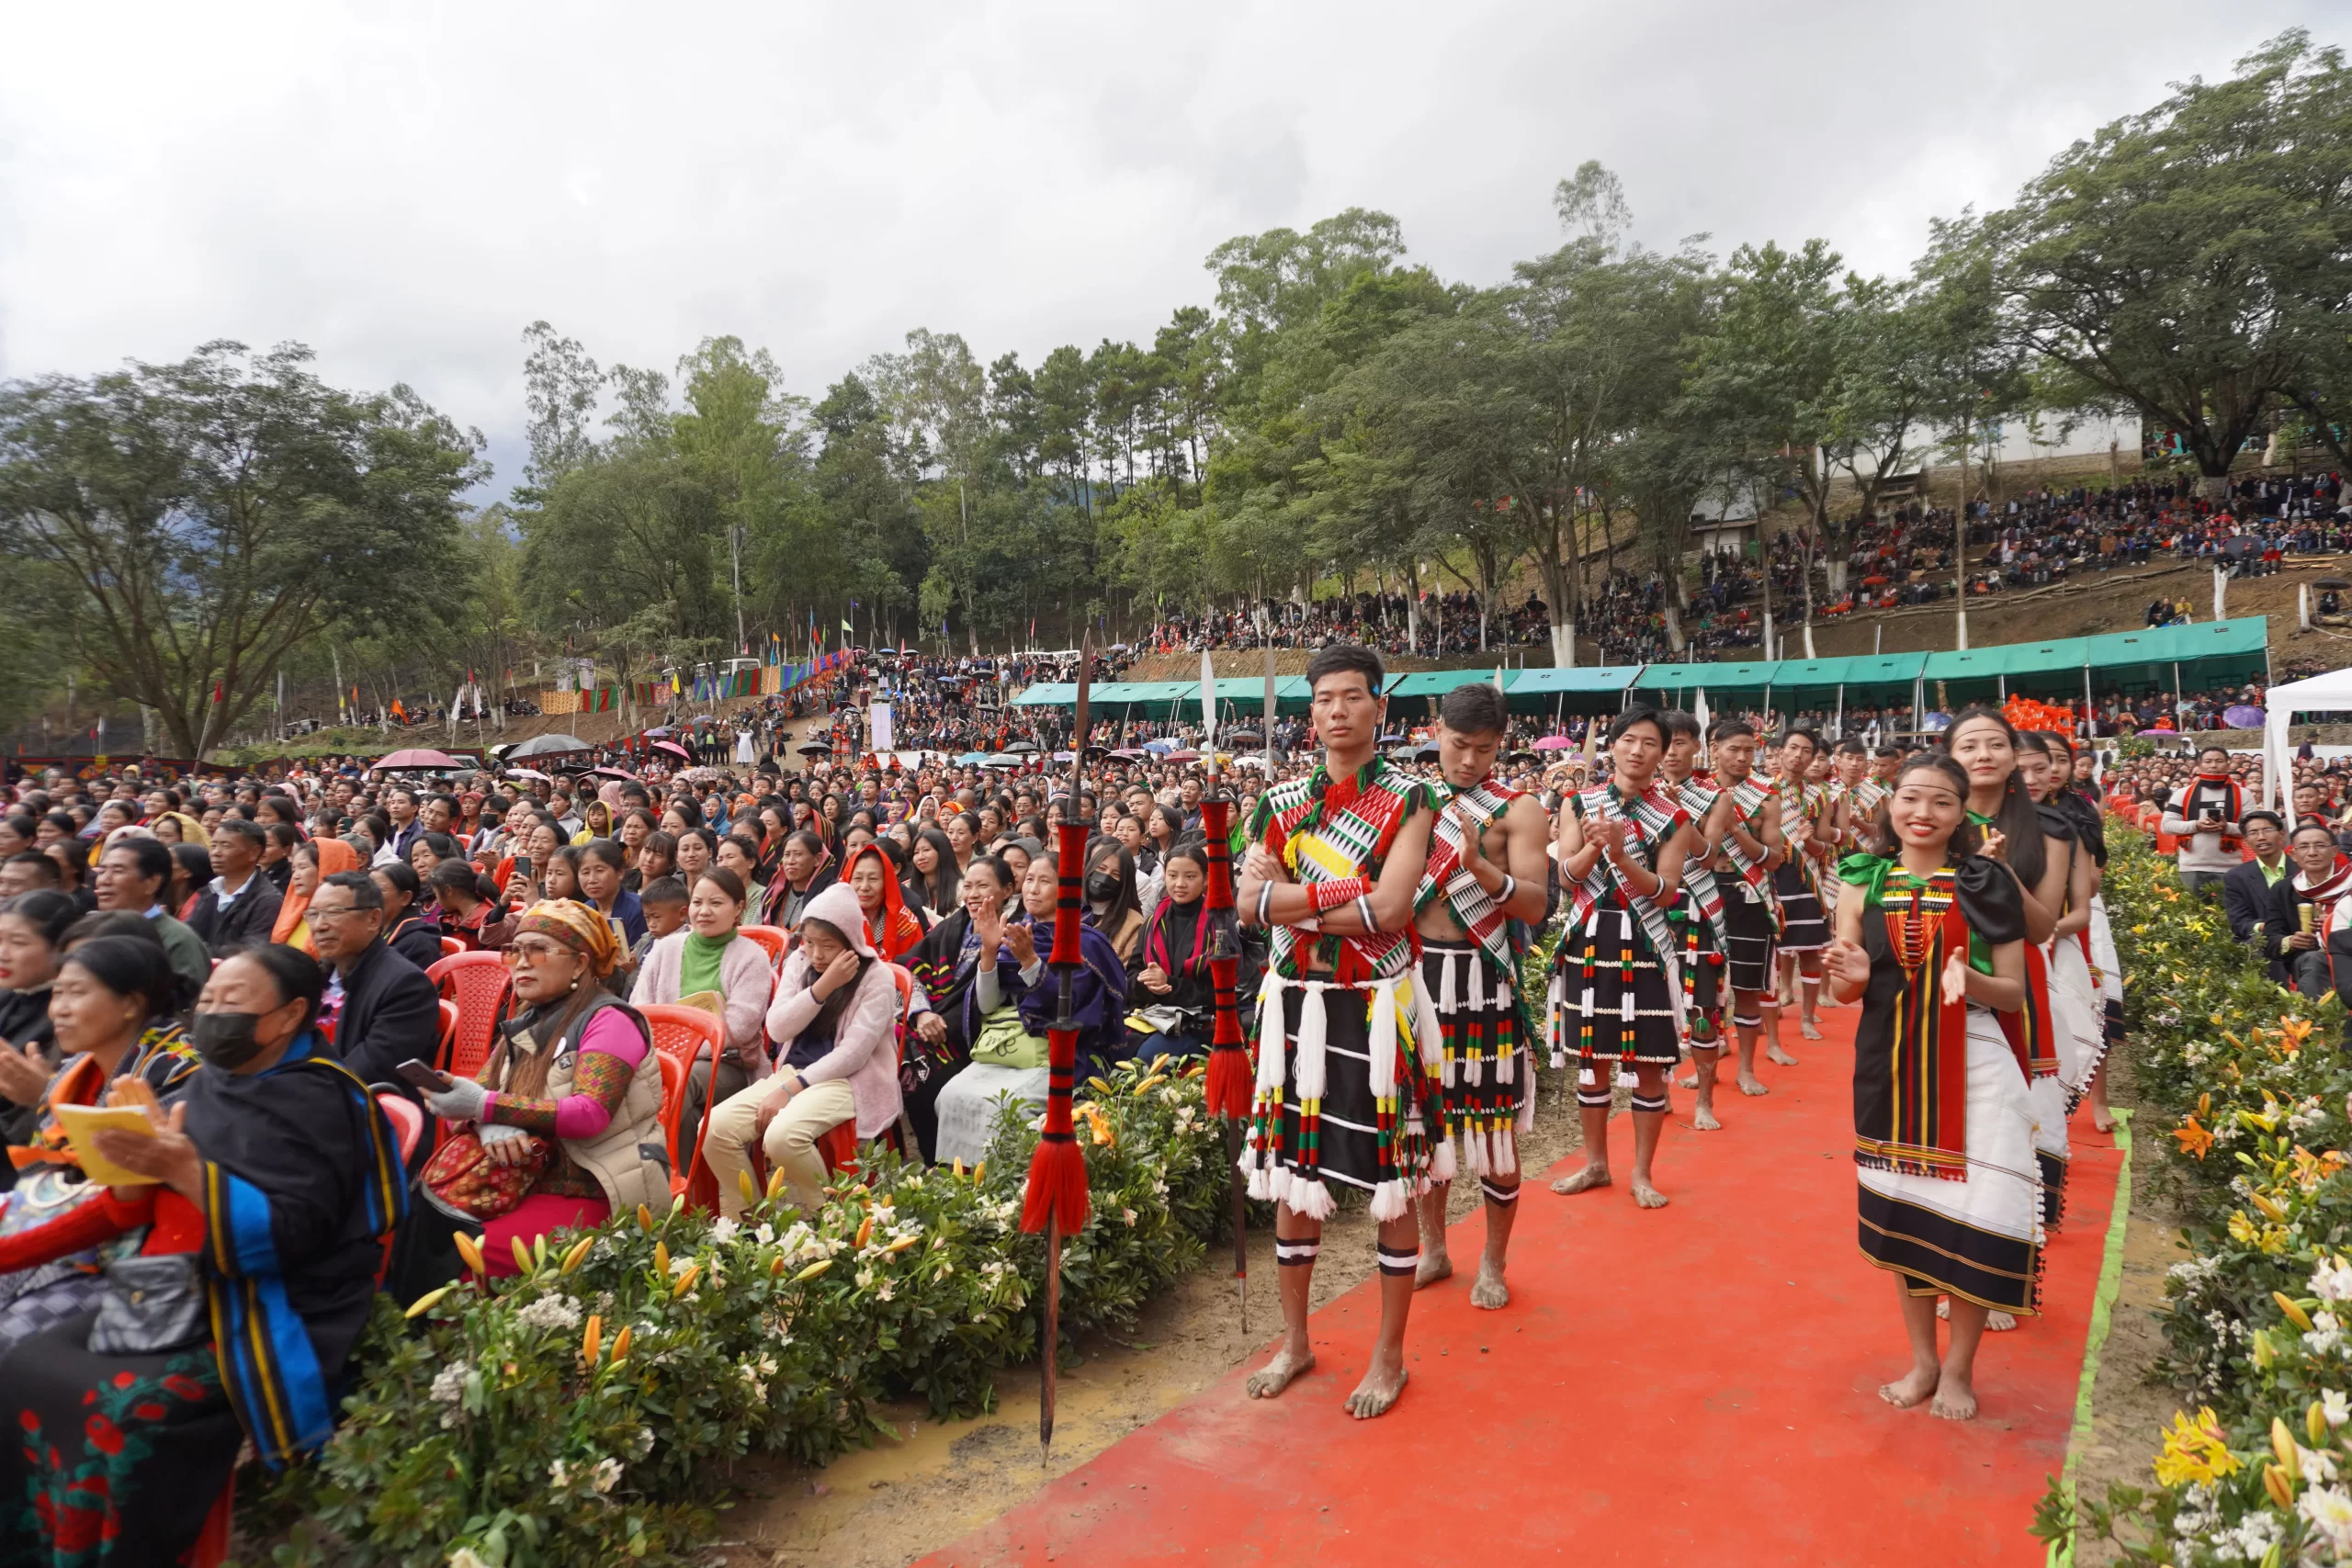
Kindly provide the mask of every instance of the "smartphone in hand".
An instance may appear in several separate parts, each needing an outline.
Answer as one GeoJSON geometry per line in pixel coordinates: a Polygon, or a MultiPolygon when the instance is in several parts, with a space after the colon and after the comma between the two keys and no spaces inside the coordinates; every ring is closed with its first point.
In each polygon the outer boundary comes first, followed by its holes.
{"type": "Polygon", "coordinates": [[[444,1092],[452,1087],[452,1080],[444,1074],[420,1059],[412,1058],[396,1065],[394,1070],[402,1079],[419,1089],[434,1092],[444,1092]]]}

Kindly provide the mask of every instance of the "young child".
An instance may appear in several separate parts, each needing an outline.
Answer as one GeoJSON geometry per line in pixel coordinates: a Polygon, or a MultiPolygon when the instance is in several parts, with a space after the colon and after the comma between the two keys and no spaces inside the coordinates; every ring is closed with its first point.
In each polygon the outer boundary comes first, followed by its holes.
{"type": "Polygon", "coordinates": [[[646,931],[631,950],[630,966],[639,965],[652,943],[682,928],[685,924],[689,897],[684,884],[674,876],[662,876],[647,885],[639,895],[646,931]]]}

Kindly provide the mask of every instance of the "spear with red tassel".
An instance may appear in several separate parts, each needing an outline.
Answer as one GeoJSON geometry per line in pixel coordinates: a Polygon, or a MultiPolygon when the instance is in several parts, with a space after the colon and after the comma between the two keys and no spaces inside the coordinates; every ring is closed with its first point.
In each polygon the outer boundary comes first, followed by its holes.
{"type": "Polygon", "coordinates": [[[1214,1025],[1204,1086],[1207,1109],[1224,1126],[1233,1233],[1234,1265],[1243,1330],[1247,1334],[1246,1191],[1239,1164],[1252,1095],[1253,1076],[1238,1014],[1237,980],[1239,957],[1230,849],[1232,798],[1222,790],[1216,743],[1216,681],[1211,655],[1203,652],[1202,694],[1209,786],[1202,805],[1208,861],[1206,897],[1213,943],[1209,964],[1214,995],[1214,1025]]]}
{"type": "Polygon", "coordinates": [[[1089,726],[1092,641],[1091,629],[1083,638],[1078,684],[1069,796],[1057,832],[1057,900],[1049,961],[1057,976],[1057,1014],[1048,1029],[1049,1083],[1044,1129],[1030,1168],[1022,1221],[1023,1232],[1045,1232],[1046,1249],[1043,1328],[1040,1428],[1042,1456],[1049,1461],[1057,1404],[1061,1239],[1085,1225],[1090,1206],[1087,1169],[1075,1138],[1072,1111],[1078,1032],[1072,1011],[1077,973],[1083,965],[1080,933],[1083,863],[1090,825],[1080,819],[1084,754],[1089,726]]]}

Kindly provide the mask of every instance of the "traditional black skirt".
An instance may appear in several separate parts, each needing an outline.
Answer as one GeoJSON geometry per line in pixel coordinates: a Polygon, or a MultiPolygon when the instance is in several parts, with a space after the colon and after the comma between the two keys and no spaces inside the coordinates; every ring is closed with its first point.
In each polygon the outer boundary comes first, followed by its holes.
{"type": "Polygon", "coordinates": [[[1726,999],[1724,979],[1725,955],[1720,951],[1713,925],[1686,894],[1668,915],[1668,923],[1678,945],[1678,960],[1685,1007],[1685,1025],[1693,1043],[1703,1045],[1718,1043],[1723,1032],[1723,1005],[1726,999]]]}
{"type": "Polygon", "coordinates": [[[1555,1065],[1563,1065],[1571,1048],[1577,1058],[1579,1093],[1605,1096],[1611,1087],[1612,1064],[1674,1064],[1680,1055],[1679,1026],[1668,975],[1640,918],[1622,908],[1599,908],[1563,936],[1553,978],[1557,1032],[1554,1048],[1555,1065]]]}
{"type": "Polygon", "coordinates": [[[1800,867],[1792,860],[1773,873],[1774,886],[1783,914],[1783,929],[1776,946],[1781,953],[1806,953],[1825,949],[1830,941],[1826,912],[1800,867]]]}
{"type": "Polygon", "coordinates": [[[1266,1076],[1260,1075],[1250,1140],[1243,1165],[1253,1196],[1279,1201],[1309,1218],[1325,1219],[1334,1211],[1333,1185],[1371,1194],[1375,1219],[1401,1218],[1431,1181],[1450,1179],[1454,1172],[1442,1102],[1425,1076],[1419,1032],[1411,1024],[1419,1005],[1409,976],[1395,983],[1392,1005],[1378,987],[1320,984],[1320,1094],[1301,1091],[1302,1066],[1310,1050],[1301,1034],[1309,1007],[1307,984],[1283,982],[1280,1014],[1261,1007],[1252,1062],[1269,1074],[1268,1050],[1282,1052],[1278,1111],[1266,1076]],[[1395,1096],[1385,1105],[1374,1088],[1372,1008],[1396,1007],[1396,1039],[1403,1059],[1395,1071],[1395,1096]],[[1280,1038],[1268,1033],[1279,1016],[1280,1038]]]}
{"type": "Polygon", "coordinates": [[[1744,882],[1724,885],[1724,906],[1727,931],[1725,982],[1736,992],[1768,993],[1774,989],[1775,938],[1771,908],[1744,882]]]}
{"type": "Polygon", "coordinates": [[[1441,1037],[1437,1067],[1448,1128],[1460,1134],[1462,1171],[1468,1176],[1506,1175],[1518,1169],[1514,1134],[1532,1123],[1534,1064],[1531,1043],[1524,1037],[1514,977],[1500,974],[1476,942],[1423,939],[1422,982],[1434,1007],[1441,1037]]]}

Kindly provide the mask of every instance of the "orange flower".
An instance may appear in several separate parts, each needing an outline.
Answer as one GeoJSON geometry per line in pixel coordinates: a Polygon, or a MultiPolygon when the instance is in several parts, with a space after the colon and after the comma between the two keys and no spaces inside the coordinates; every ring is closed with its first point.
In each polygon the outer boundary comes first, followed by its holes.
{"type": "Polygon", "coordinates": [[[2201,1161],[2214,1143],[2214,1134],[2199,1125],[2195,1116],[2191,1115],[2184,1119],[2183,1126],[2174,1130],[2171,1134],[2177,1141],[2183,1152],[2192,1154],[2201,1161]]]}

